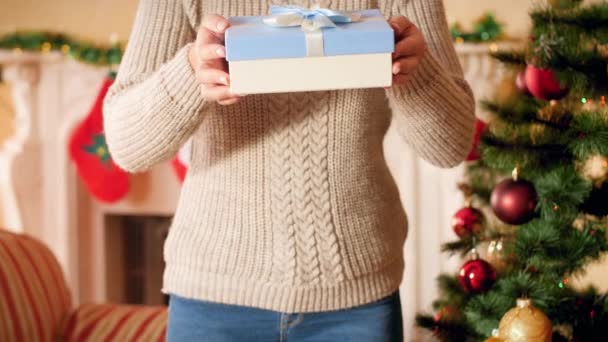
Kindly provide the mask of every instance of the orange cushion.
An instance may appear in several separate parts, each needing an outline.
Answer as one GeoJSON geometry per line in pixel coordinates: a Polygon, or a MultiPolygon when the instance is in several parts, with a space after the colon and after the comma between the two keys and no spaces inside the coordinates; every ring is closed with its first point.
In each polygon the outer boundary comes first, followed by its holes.
{"type": "Polygon", "coordinates": [[[71,298],[61,268],[50,250],[39,241],[27,235],[13,233],[6,231],[0,230],[0,341],[52,341],[61,323],[68,315],[71,305],[71,298]]]}
{"type": "Polygon", "coordinates": [[[151,306],[108,304],[83,304],[72,314],[67,322],[62,340],[83,342],[88,341],[118,341],[125,342],[148,341],[153,342],[165,340],[167,317],[167,310],[165,306],[151,306]]]}

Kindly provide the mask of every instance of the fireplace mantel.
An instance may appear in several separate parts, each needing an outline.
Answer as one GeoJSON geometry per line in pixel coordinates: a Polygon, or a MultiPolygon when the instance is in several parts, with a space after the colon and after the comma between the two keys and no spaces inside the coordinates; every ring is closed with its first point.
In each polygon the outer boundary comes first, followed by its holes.
{"type": "Polygon", "coordinates": [[[5,81],[9,83],[13,98],[15,123],[14,133],[0,148],[0,208],[2,212],[0,225],[12,231],[27,233],[44,241],[53,250],[64,270],[76,302],[91,300],[105,300],[105,294],[103,286],[105,275],[102,258],[105,238],[104,219],[105,215],[152,215],[171,216],[174,211],[180,188],[179,183],[168,165],[161,165],[146,173],[130,176],[130,194],[122,201],[109,205],[93,201],[80,182],[68,154],[68,142],[71,132],[89,111],[108,69],[81,64],[58,53],[39,54],[0,51],[0,63],[5,81]]]}

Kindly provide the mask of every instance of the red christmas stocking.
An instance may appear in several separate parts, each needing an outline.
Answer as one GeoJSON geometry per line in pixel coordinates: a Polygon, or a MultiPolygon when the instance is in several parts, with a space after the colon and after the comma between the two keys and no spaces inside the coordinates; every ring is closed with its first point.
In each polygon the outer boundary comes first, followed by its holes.
{"type": "Polygon", "coordinates": [[[127,173],[116,166],[110,157],[103,130],[103,115],[102,110],[103,100],[113,80],[109,76],[104,81],[91,110],[84,120],[76,127],[69,140],[69,152],[71,160],[75,163],[78,174],[91,194],[100,201],[111,203],[121,199],[127,194],[129,187],[129,177],[127,173]]]}
{"type": "Polygon", "coordinates": [[[190,138],[180,149],[177,154],[171,162],[173,168],[176,175],[180,182],[183,182],[186,176],[190,162],[191,146],[192,142],[190,138]]]}

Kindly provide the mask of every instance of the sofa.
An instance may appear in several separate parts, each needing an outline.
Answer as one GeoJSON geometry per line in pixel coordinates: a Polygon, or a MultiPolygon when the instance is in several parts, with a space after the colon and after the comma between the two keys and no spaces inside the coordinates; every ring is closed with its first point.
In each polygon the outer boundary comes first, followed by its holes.
{"type": "Polygon", "coordinates": [[[86,303],[74,308],[62,269],[51,251],[40,241],[26,234],[17,234],[0,229],[0,342],[90,341],[118,341],[122,342],[133,341],[164,341],[166,332],[167,310],[165,306],[128,305],[109,303],[86,303]]]}

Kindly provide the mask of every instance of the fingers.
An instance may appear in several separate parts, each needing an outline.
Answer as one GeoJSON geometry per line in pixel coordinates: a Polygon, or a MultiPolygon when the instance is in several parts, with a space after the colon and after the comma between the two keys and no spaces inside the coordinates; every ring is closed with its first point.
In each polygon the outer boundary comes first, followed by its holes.
{"type": "Polygon", "coordinates": [[[218,104],[225,106],[232,105],[237,103],[240,101],[240,97],[236,96],[234,97],[218,101],[218,104]]]}
{"type": "Polygon", "coordinates": [[[219,85],[203,85],[201,88],[202,95],[206,100],[211,101],[217,102],[222,105],[228,105],[236,103],[240,100],[240,96],[231,93],[228,86],[219,85]]]}
{"type": "Polygon", "coordinates": [[[224,34],[230,25],[229,21],[225,18],[219,15],[211,14],[213,15],[206,15],[203,19],[201,25],[199,29],[197,40],[200,39],[200,43],[203,44],[223,42],[224,38],[224,34]]]}
{"type": "Polygon", "coordinates": [[[207,44],[200,47],[199,51],[199,55],[202,60],[206,60],[221,59],[225,58],[226,52],[224,45],[218,44],[207,44]]]}
{"type": "Polygon", "coordinates": [[[408,75],[403,75],[399,74],[401,75],[394,75],[393,78],[393,85],[399,85],[401,86],[407,84],[409,77],[408,75]]]}
{"type": "Polygon", "coordinates": [[[197,78],[200,83],[209,86],[216,85],[220,85],[229,86],[229,74],[223,70],[207,68],[203,68],[196,74],[197,78]]]}
{"type": "Polygon", "coordinates": [[[400,58],[393,62],[392,71],[393,75],[408,75],[412,73],[416,68],[420,62],[420,59],[416,57],[410,57],[408,58],[400,58]]]}
{"type": "Polygon", "coordinates": [[[390,25],[393,29],[395,31],[395,35],[397,39],[403,38],[413,28],[416,26],[409,20],[403,16],[392,16],[388,21],[390,25]]]}
{"type": "Polygon", "coordinates": [[[409,56],[420,55],[425,48],[424,43],[419,35],[415,34],[415,35],[406,36],[398,42],[395,46],[394,58],[406,57],[409,56]]]}
{"type": "Polygon", "coordinates": [[[230,80],[226,60],[225,62],[226,50],[224,44],[224,36],[226,31],[230,26],[229,21],[224,17],[217,15],[208,15],[203,18],[200,26],[195,46],[196,48],[196,58],[198,61],[194,62],[197,80],[201,83],[201,93],[204,98],[209,101],[216,102],[221,105],[229,105],[237,103],[241,97],[231,93],[229,88],[230,80]]]}

